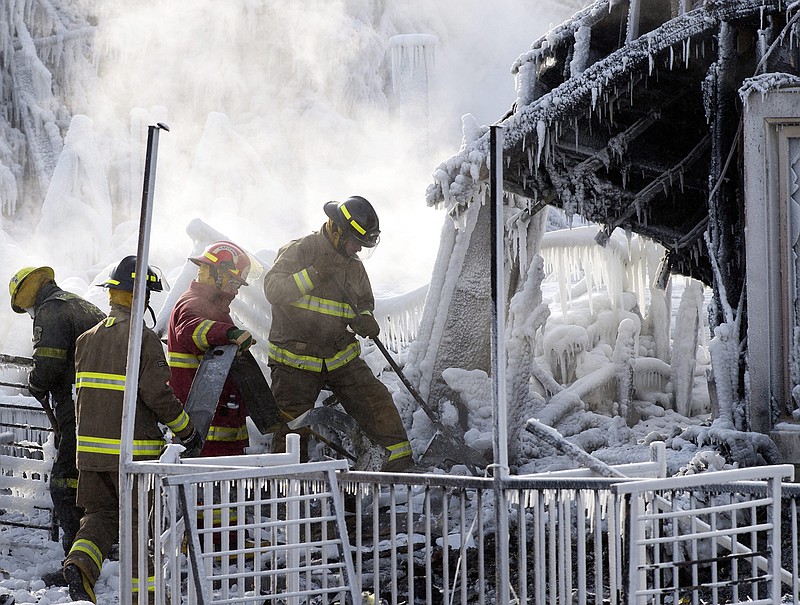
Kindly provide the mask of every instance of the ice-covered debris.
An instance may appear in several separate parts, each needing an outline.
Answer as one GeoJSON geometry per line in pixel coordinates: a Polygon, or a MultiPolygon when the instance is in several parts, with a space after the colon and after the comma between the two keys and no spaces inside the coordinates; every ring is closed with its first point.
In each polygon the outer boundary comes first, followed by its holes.
{"type": "Polygon", "coordinates": [[[172,443],[166,445],[158,460],[160,463],[169,464],[179,464],[181,461],[180,456],[186,449],[182,444],[172,443]]]}
{"type": "Polygon", "coordinates": [[[761,74],[744,80],[738,92],[744,106],[745,110],[749,109],[749,99],[752,94],[760,94],[763,100],[767,93],[778,88],[793,87],[800,87],[800,77],[792,74],[777,72],[761,74]]]}
{"type": "Polygon", "coordinates": [[[723,456],[719,452],[712,450],[699,450],[693,457],[686,466],[681,468],[677,474],[680,475],[693,475],[701,472],[725,470],[732,468],[732,465],[728,464],[723,456]]]}

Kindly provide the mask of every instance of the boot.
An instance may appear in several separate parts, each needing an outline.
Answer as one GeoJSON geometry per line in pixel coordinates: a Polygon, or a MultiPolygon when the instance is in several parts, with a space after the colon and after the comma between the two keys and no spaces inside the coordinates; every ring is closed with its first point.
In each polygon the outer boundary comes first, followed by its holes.
{"type": "Polygon", "coordinates": [[[63,574],[69,587],[70,598],[74,601],[89,601],[93,603],[97,603],[93,587],[86,576],[77,565],[69,564],[64,567],[63,574]]]}

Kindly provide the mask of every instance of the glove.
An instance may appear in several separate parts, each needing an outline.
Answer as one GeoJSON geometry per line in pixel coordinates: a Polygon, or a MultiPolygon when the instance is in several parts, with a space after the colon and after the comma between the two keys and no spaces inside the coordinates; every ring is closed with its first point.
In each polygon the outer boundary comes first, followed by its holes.
{"type": "Polygon", "coordinates": [[[189,436],[182,440],[182,444],[186,450],[180,454],[181,458],[191,458],[198,457],[203,447],[203,440],[198,431],[194,428],[189,436]]]}
{"type": "Polygon", "coordinates": [[[355,333],[365,338],[374,338],[378,336],[380,332],[380,328],[378,323],[372,314],[363,314],[353,319],[350,325],[355,333]]]}
{"type": "Polygon", "coordinates": [[[256,343],[249,331],[236,328],[232,328],[227,331],[227,337],[229,338],[230,342],[237,345],[239,354],[243,353],[256,343]]]}

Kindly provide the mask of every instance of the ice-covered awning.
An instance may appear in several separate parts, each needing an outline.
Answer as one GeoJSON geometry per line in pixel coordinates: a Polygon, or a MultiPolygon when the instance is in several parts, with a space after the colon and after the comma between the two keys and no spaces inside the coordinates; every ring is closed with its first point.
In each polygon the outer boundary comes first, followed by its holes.
{"type": "MultiPolygon", "coordinates": [[[[763,71],[797,73],[796,48],[792,51],[794,4],[765,0],[732,0],[717,2],[672,2],[668,0],[599,0],[541,38],[512,64],[512,72],[517,80],[518,99],[509,112],[499,120],[505,130],[504,187],[533,213],[547,203],[606,225],[606,236],[616,228],[645,235],[667,247],[672,270],[712,284],[714,280],[703,236],[710,220],[722,232],[734,231],[741,225],[737,141],[742,104],[736,93],[743,80],[763,71]]],[[[463,149],[438,167],[427,197],[429,205],[442,205],[458,215],[471,201],[480,184],[487,178],[488,138],[485,128],[466,128],[463,149]]],[[[730,237],[721,243],[734,258],[738,244],[730,237]]]]}

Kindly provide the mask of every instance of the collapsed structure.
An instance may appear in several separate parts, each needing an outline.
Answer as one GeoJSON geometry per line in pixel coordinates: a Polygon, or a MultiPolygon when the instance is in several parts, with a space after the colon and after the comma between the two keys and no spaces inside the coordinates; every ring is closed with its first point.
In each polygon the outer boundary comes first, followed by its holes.
{"type": "MultiPolygon", "coordinates": [[[[537,320],[541,331],[514,331],[526,318],[513,316],[514,299],[542,277],[534,259],[541,249],[547,204],[603,225],[595,243],[605,247],[615,230],[646,236],[666,249],[656,279],[663,287],[671,273],[691,276],[714,289],[708,320],[712,330],[710,387],[717,410],[714,426],[718,440],[736,441],[727,431],[750,431],[756,455],[749,462],[778,456],[766,434],[776,440],[784,460],[796,458],[790,422],[797,406],[792,396],[800,380],[797,280],[797,166],[798,20],[797,3],[765,0],[702,2],[687,0],[599,0],[541,38],[512,65],[519,98],[498,123],[504,130],[505,233],[508,323],[506,333],[533,351],[547,317],[537,320]]],[[[489,370],[489,325],[491,313],[487,275],[490,209],[484,203],[489,175],[489,134],[466,116],[462,150],[439,166],[427,194],[428,205],[444,206],[455,220],[450,237],[444,234],[427,304],[420,338],[410,358],[422,389],[436,404],[459,399],[441,375],[448,368],[489,370]]],[[[559,396],[560,385],[541,376],[531,353],[522,374],[509,372],[509,391],[520,395],[511,399],[510,419],[539,414],[559,396]],[[530,378],[545,400],[536,402],[524,386],[530,378]]],[[[528,315],[536,314],[536,304],[527,306],[528,315]]]]}

